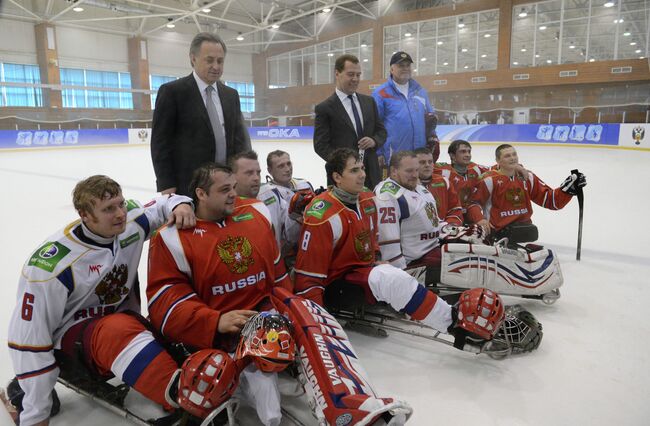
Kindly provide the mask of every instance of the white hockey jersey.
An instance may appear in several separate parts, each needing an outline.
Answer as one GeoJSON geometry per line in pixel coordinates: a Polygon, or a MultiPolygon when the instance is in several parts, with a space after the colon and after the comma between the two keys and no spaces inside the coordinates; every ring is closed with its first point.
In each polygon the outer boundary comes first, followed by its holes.
{"type": "Polygon", "coordinates": [[[279,247],[285,252],[285,247],[292,247],[296,245],[301,229],[302,224],[289,216],[289,206],[291,199],[296,191],[302,189],[313,189],[310,183],[303,179],[296,178],[291,180],[291,188],[279,185],[272,182],[268,182],[262,185],[257,198],[265,203],[271,214],[277,242],[279,247]]]}
{"type": "Polygon", "coordinates": [[[16,307],[11,317],[8,336],[8,346],[15,373],[25,394],[23,401],[24,411],[21,415],[21,424],[32,424],[44,420],[49,413],[51,404],[51,393],[59,373],[53,351],[61,347],[61,338],[69,328],[88,318],[105,316],[111,313],[129,310],[140,312],[140,303],[137,272],[144,243],[156,229],[164,224],[174,207],[182,203],[192,203],[188,197],[174,195],[155,198],[144,207],[133,199],[127,202],[127,223],[125,231],[111,240],[94,235],[79,219],[51,236],[32,254],[23,267],[18,287],[16,307]],[[112,244],[112,248],[103,247],[98,244],[112,244]]]}
{"type": "Polygon", "coordinates": [[[378,211],[378,219],[379,243],[382,259],[389,262],[394,266],[404,269],[408,263],[421,257],[431,250],[439,246],[439,232],[443,223],[439,222],[435,200],[429,191],[423,186],[419,185],[412,191],[401,186],[390,178],[379,183],[375,189],[375,200],[378,211]]]}

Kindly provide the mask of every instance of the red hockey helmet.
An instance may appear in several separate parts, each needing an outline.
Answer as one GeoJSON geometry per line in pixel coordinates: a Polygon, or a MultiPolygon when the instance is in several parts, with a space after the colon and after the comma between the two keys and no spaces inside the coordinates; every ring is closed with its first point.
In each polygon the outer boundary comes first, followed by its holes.
{"type": "Polygon", "coordinates": [[[504,305],[502,300],[499,295],[489,289],[475,288],[463,292],[460,297],[458,304],[458,319],[457,326],[460,327],[477,336],[484,339],[489,340],[495,335],[504,319],[504,305]]]}
{"type": "Polygon", "coordinates": [[[216,408],[230,398],[238,385],[239,371],[234,360],[224,351],[213,349],[203,349],[189,356],[182,365],[179,382],[178,399],[179,406],[191,414],[200,418],[205,418],[216,408]]]}
{"type": "Polygon", "coordinates": [[[260,370],[266,372],[278,372],[283,370],[295,360],[295,343],[293,337],[293,328],[290,321],[281,314],[264,311],[252,316],[243,327],[236,353],[236,359],[242,359],[249,356],[260,370]]]}

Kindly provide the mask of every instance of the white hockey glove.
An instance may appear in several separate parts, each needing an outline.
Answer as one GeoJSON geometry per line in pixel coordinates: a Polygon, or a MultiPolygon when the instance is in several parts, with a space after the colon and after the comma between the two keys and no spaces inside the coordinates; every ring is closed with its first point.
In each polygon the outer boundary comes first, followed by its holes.
{"type": "Polygon", "coordinates": [[[463,242],[473,244],[487,244],[484,229],[480,226],[474,224],[468,227],[462,226],[444,225],[441,230],[440,238],[446,242],[463,242]]]}
{"type": "Polygon", "coordinates": [[[561,185],[561,190],[566,193],[572,196],[577,195],[578,188],[584,187],[587,184],[585,175],[575,170],[575,173],[573,173],[565,179],[565,180],[561,185]]]}

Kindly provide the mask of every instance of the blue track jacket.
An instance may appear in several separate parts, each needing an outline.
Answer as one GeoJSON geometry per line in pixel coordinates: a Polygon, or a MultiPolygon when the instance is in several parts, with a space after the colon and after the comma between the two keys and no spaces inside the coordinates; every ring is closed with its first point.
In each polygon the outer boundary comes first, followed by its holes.
{"type": "Polygon", "coordinates": [[[390,76],[387,81],[373,91],[372,95],[376,102],[380,119],[382,120],[387,131],[387,137],[386,142],[381,148],[377,149],[377,156],[383,155],[387,165],[392,153],[405,150],[412,150],[425,146],[427,140],[425,118],[426,112],[434,112],[425,89],[412,78],[409,82],[408,100],[398,89],[390,76]]]}

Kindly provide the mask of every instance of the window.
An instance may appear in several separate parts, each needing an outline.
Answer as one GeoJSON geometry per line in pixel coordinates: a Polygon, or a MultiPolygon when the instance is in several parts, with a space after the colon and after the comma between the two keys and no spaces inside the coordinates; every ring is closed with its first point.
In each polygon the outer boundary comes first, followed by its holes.
{"type": "Polygon", "coordinates": [[[384,27],[384,66],[388,71],[391,56],[397,51],[401,50],[410,54],[414,61],[412,68],[414,75],[435,75],[449,73],[496,69],[497,58],[499,13],[497,9],[443,18],[384,27]]]}
{"type": "Polygon", "coordinates": [[[240,97],[241,109],[242,112],[255,112],[255,88],[253,83],[234,82],[226,81],[225,84],[230,87],[238,91],[240,97]]]}
{"type": "Polygon", "coordinates": [[[602,0],[552,0],[513,7],[513,14],[511,67],[538,66],[608,60],[643,58],[648,57],[648,21],[650,17],[650,4],[636,0],[621,0],[614,2],[606,2],[602,0]]]}
{"type": "MultiPolygon", "coordinates": [[[[42,89],[37,87],[24,87],[0,86],[0,106],[37,107],[43,106],[42,95],[42,89]]],[[[40,84],[40,72],[38,66],[34,65],[4,63],[0,63],[0,81],[4,82],[28,84],[40,84]]]]}
{"type": "MultiPolygon", "coordinates": [[[[62,89],[63,108],[95,108],[118,109],[133,109],[133,104],[132,93],[128,92],[78,89],[62,89]]],[[[113,72],[67,68],[60,68],[60,77],[62,86],[82,86],[96,88],[104,88],[127,89],[131,88],[130,73],[113,72]]]]}
{"type": "MultiPolygon", "coordinates": [[[[166,83],[177,79],[177,77],[160,75],[150,75],[150,91],[157,91],[162,85],[166,83]]],[[[152,108],[154,110],[157,97],[157,93],[151,93],[151,104],[152,108]]]]}
{"type": "Polygon", "coordinates": [[[356,33],[315,45],[267,58],[267,70],[268,88],[270,89],[317,84],[327,84],[334,81],[334,64],[337,57],[345,53],[354,55],[359,59],[362,69],[362,79],[372,79],[372,30],[356,33]]]}

